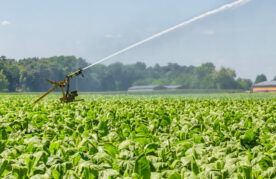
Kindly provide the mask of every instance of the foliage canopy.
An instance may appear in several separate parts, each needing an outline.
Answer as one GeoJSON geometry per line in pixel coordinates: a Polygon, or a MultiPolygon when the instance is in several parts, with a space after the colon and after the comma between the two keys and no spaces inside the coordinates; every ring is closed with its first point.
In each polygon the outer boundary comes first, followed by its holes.
{"type": "MultiPolygon", "coordinates": [[[[227,68],[216,69],[215,65],[211,63],[205,63],[199,66],[181,66],[175,63],[170,63],[165,66],[156,65],[147,67],[143,62],[137,62],[136,64],[126,65],[119,63],[114,63],[107,66],[99,64],[84,72],[86,77],[74,79],[71,85],[73,89],[77,89],[81,91],[126,91],[130,86],[137,85],[183,85],[188,89],[242,89],[247,90],[251,88],[252,84],[251,79],[236,79],[236,74],[234,70],[227,68]]],[[[0,91],[25,91],[38,92],[47,90],[52,86],[45,79],[49,79],[57,81],[64,80],[65,76],[70,73],[89,64],[84,59],[71,56],[62,56],[46,58],[30,58],[22,59],[18,61],[1,56],[0,61],[0,71],[2,71],[0,79],[1,87],[0,91]],[[6,83],[5,78],[7,79],[8,83],[6,83]]]]}
{"type": "Polygon", "coordinates": [[[82,103],[61,104],[52,102],[52,98],[35,105],[29,104],[36,96],[31,97],[20,95],[13,96],[1,95],[0,106],[0,177],[15,178],[135,178],[276,178],[276,112],[276,95],[232,96],[228,95],[204,97],[196,96],[165,96],[145,97],[141,96],[123,97],[114,97],[108,96],[102,97],[86,96],[86,101],[82,103]]]}

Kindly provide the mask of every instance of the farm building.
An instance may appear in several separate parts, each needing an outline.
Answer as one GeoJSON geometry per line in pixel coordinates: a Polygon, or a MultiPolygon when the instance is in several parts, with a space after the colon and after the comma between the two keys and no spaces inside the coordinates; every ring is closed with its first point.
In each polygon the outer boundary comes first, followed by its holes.
{"type": "Polygon", "coordinates": [[[165,86],[166,89],[173,90],[181,89],[185,89],[186,88],[182,85],[174,85],[170,86],[165,86]]]}
{"type": "Polygon", "coordinates": [[[276,81],[266,81],[264,82],[258,83],[253,86],[252,91],[254,93],[270,92],[272,92],[276,93],[276,81]]]}
{"type": "Polygon", "coordinates": [[[149,91],[158,90],[167,89],[163,86],[159,85],[149,85],[145,86],[133,86],[129,88],[128,87],[128,91],[149,91]]]}

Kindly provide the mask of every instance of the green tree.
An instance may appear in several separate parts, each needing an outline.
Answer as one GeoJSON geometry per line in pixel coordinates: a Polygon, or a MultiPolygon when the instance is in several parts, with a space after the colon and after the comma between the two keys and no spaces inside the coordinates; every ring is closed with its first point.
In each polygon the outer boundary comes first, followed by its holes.
{"type": "MultiPolygon", "coordinates": [[[[154,84],[165,85],[183,85],[187,88],[194,89],[198,88],[205,89],[209,89],[213,88],[224,89],[236,88],[247,89],[251,88],[251,81],[246,79],[235,79],[236,75],[234,70],[226,68],[223,68],[218,71],[213,63],[205,63],[197,67],[193,66],[182,66],[176,63],[169,63],[164,66],[157,65],[147,67],[145,63],[139,62],[135,64],[129,64],[125,65],[121,63],[114,63],[108,66],[100,64],[88,69],[84,71],[84,78],[78,77],[71,80],[70,86],[72,90],[76,89],[82,91],[103,91],[126,90],[133,85],[150,85],[154,84]]],[[[8,90],[11,91],[19,90],[26,91],[47,91],[52,85],[45,80],[50,79],[56,81],[60,81],[65,79],[66,75],[88,65],[88,64],[84,59],[71,56],[56,56],[48,58],[28,58],[17,61],[1,56],[0,59],[0,69],[5,77],[8,81],[8,90]]]]}
{"type": "Polygon", "coordinates": [[[234,70],[227,68],[222,67],[219,71],[215,73],[214,78],[216,87],[219,89],[237,89],[239,85],[238,84],[235,80],[236,74],[234,70]]]}
{"type": "Polygon", "coordinates": [[[115,81],[112,75],[110,74],[106,74],[102,79],[101,84],[103,92],[104,91],[112,91],[116,90],[116,86],[115,81]]]}
{"type": "Polygon", "coordinates": [[[186,88],[187,88],[191,89],[196,88],[196,87],[198,83],[197,84],[197,79],[195,75],[191,74],[184,73],[180,74],[177,78],[172,81],[172,85],[182,85],[186,88]]]}
{"type": "Polygon", "coordinates": [[[208,89],[215,88],[214,79],[215,65],[213,63],[207,62],[209,63],[205,63],[195,69],[195,71],[198,81],[198,88],[204,89],[208,89]]]}
{"type": "Polygon", "coordinates": [[[253,84],[251,80],[249,79],[244,79],[238,78],[237,81],[239,84],[241,89],[248,90],[252,88],[252,84],[253,84]]]}
{"type": "Polygon", "coordinates": [[[255,82],[255,84],[262,82],[267,81],[267,77],[263,74],[261,74],[257,76],[255,82]]]}
{"type": "Polygon", "coordinates": [[[166,78],[160,78],[152,82],[153,85],[167,85],[171,82],[166,78]]]}
{"type": "Polygon", "coordinates": [[[8,89],[9,83],[6,77],[3,73],[3,70],[0,70],[0,90],[1,92],[9,90],[8,89]]]}
{"type": "Polygon", "coordinates": [[[0,56],[0,61],[6,61],[7,60],[6,56],[0,56]]]}
{"type": "Polygon", "coordinates": [[[114,82],[115,85],[113,90],[124,90],[124,79],[123,81],[124,75],[123,68],[123,64],[119,62],[115,63],[114,63],[108,66],[108,70],[107,73],[112,75],[112,80],[114,80],[113,82],[109,82],[112,83],[114,82]]]}
{"type": "Polygon", "coordinates": [[[0,58],[0,62],[1,60],[0,67],[0,71],[2,68],[3,72],[3,73],[6,77],[9,83],[8,88],[8,90],[12,92],[16,90],[19,85],[20,71],[18,67],[18,65],[16,61],[12,59],[8,59],[4,56],[3,56],[1,57],[0,58]]]}

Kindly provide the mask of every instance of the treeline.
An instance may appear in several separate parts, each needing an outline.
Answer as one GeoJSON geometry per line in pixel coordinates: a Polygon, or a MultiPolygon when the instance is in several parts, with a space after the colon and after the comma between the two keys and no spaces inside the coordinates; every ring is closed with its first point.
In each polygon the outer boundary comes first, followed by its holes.
{"type": "MultiPolygon", "coordinates": [[[[192,89],[242,89],[247,90],[251,88],[253,82],[249,79],[237,78],[234,70],[227,68],[216,69],[215,65],[211,63],[205,63],[200,66],[181,66],[175,63],[170,63],[166,66],[161,66],[157,64],[152,67],[147,67],[143,62],[138,62],[135,64],[125,65],[121,63],[116,63],[108,65],[108,66],[100,64],[89,69],[84,72],[84,77],[78,77],[73,80],[71,85],[72,89],[77,89],[81,91],[121,91],[126,90],[133,85],[183,85],[187,88],[192,89]]],[[[56,81],[64,80],[66,75],[78,69],[89,65],[84,59],[71,56],[63,56],[47,58],[28,58],[20,60],[9,59],[4,56],[0,57],[0,91],[12,92],[19,91],[26,91],[39,92],[48,90],[52,85],[45,79],[50,79],[56,81]]],[[[267,80],[264,74],[257,77],[258,82],[267,80]]]]}

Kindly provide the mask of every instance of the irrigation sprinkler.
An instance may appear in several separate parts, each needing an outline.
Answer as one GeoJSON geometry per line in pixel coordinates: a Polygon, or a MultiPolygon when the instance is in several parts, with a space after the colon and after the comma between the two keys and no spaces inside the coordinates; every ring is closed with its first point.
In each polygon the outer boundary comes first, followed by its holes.
{"type": "Polygon", "coordinates": [[[38,102],[50,93],[59,87],[61,88],[63,97],[61,99],[60,97],[60,102],[65,103],[80,101],[83,101],[83,99],[79,100],[76,100],[75,97],[78,96],[78,92],[76,90],[74,91],[70,91],[70,82],[72,78],[76,76],[81,75],[83,76],[83,70],[81,69],[78,70],[66,76],[65,80],[57,82],[53,81],[48,79],[47,81],[52,84],[54,84],[54,86],[45,93],[35,101],[34,100],[34,104],[38,102]],[[66,92],[65,90],[66,87],[66,92]]]}
{"type": "Polygon", "coordinates": [[[94,66],[111,58],[119,55],[127,51],[159,37],[166,34],[179,28],[190,24],[194,22],[209,16],[220,12],[234,7],[237,6],[250,2],[252,0],[238,0],[231,3],[227,4],[226,4],[216,9],[207,12],[176,25],[165,30],[155,34],[143,40],[137,42],[131,45],[112,54],[100,60],[81,69],[66,76],[66,79],[62,81],[58,82],[53,81],[51,80],[47,80],[52,84],[56,85],[55,86],[49,90],[34,102],[35,104],[39,101],[54,90],[59,87],[62,89],[63,97],[59,99],[62,102],[69,103],[67,102],[82,101],[84,100],[75,100],[75,97],[79,95],[78,94],[76,90],[71,92],[69,91],[70,81],[74,76],[79,76],[77,75],[82,74],[82,70],[83,71],[94,66]],[[66,94],[64,90],[65,87],[67,87],[66,92],[66,94]]]}

